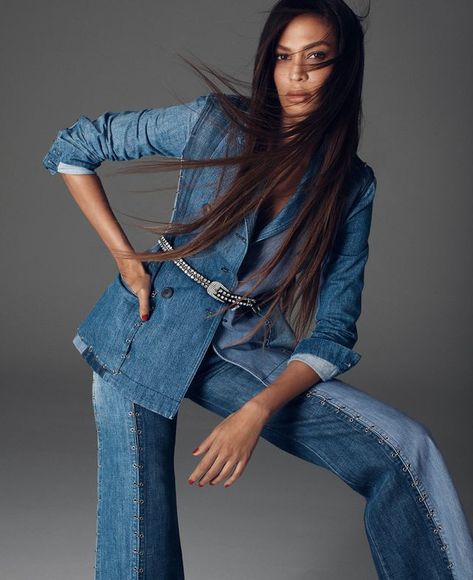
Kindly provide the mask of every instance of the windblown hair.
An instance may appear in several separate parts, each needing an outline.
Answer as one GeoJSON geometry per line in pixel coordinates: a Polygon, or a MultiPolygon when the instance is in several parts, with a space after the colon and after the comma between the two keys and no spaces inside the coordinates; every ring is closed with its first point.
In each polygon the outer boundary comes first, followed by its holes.
{"type": "MultiPolygon", "coordinates": [[[[158,234],[186,234],[201,229],[189,242],[171,251],[123,253],[123,257],[135,258],[144,261],[165,261],[193,255],[207,248],[227,234],[250,213],[258,210],[277,185],[286,181],[304,163],[309,164],[317,153],[322,153],[320,166],[307,184],[308,192],[298,213],[288,228],[276,253],[249,280],[257,280],[244,296],[256,296],[257,287],[295,243],[299,249],[279,286],[265,294],[260,303],[271,302],[263,318],[241,341],[253,335],[278,306],[285,315],[293,317],[293,330],[298,341],[304,337],[314,317],[324,259],[332,248],[342,216],[354,160],[358,148],[362,115],[361,97],[364,67],[364,32],[360,23],[366,16],[357,16],[343,0],[279,0],[271,10],[264,25],[256,52],[250,96],[246,96],[235,87],[234,77],[217,72],[206,65],[197,66],[182,57],[203,78],[231,122],[231,126],[245,135],[243,150],[237,154],[214,159],[175,159],[156,156],[141,160],[129,167],[120,169],[117,173],[135,173],[215,166],[236,167],[235,177],[224,193],[216,195],[210,211],[188,223],[155,222],[163,225],[142,227],[158,234]],[[282,123],[281,107],[273,78],[276,46],[284,29],[295,16],[311,13],[324,20],[336,37],[336,53],[334,58],[305,65],[311,68],[319,68],[334,64],[333,69],[323,84],[310,98],[317,99],[317,106],[298,122],[288,125],[282,123]],[[200,68],[219,79],[233,94],[224,93],[200,68]]],[[[224,304],[215,314],[228,310],[232,305],[224,304]]]]}

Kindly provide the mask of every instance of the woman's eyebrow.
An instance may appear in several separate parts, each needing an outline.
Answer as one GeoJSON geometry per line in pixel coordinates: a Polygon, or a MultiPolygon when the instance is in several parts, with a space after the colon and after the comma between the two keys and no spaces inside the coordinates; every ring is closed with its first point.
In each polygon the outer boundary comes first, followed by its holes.
{"type": "MultiPolygon", "coordinates": [[[[320,45],[325,45],[331,49],[332,45],[324,40],[320,40],[309,44],[304,46],[299,50],[305,50],[312,47],[320,45]]],[[[280,44],[279,45],[278,43],[277,48],[281,48],[286,50],[291,51],[291,49],[280,44]]],[[[296,52],[298,51],[293,51],[296,52]]]]}

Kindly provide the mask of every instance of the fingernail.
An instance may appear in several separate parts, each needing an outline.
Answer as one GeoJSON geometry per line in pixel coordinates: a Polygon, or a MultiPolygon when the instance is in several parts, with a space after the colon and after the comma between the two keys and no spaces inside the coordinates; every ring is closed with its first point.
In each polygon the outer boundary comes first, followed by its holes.
{"type": "Polygon", "coordinates": [[[188,482],[191,486],[193,484],[195,480],[189,479],[188,478],[188,482]]]}
{"type": "Polygon", "coordinates": [[[141,316],[141,320],[146,321],[149,319],[149,315],[148,314],[144,314],[142,315],[141,316]]]}
{"type": "Polygon", "coordinates": [[[199,448],[198,447],[194,449],[192,453],[196,453],[197,452],[199,448]]]}

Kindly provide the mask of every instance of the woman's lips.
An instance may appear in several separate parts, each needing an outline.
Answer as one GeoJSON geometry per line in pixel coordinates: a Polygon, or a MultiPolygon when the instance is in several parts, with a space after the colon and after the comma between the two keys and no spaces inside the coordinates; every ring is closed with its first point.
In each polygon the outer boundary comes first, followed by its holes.
{"type": "Polygon", "coordinates": [[[302,102],[308,99],[310,94],[306,93],[301,93],[297,94],[295,93],[293,94],[289,93],[286,95],[286,99],[291,102],[298,103],[302,102]]]}

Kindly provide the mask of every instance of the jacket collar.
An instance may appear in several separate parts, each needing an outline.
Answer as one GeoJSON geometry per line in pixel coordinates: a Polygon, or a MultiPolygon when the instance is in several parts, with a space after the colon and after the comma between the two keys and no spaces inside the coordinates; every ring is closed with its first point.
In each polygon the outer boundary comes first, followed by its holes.
{"type": "MultiPolygon", "coordinates": [[[[320,165],[322,157],[321,153],[321,149],[316,153],[301,179],[294,193],[282,209],[259,233],[255,241],[258,242],[264,240],[285,230],[295,218],[304,200],[307,191],[305,186],[312,177],[320,165]]],[[[254,228],[257,216],[255,211],[248,214],[245,218],[245,224],[249,235],[248,239],[251,239],[251,233],[254,228]]]]}

